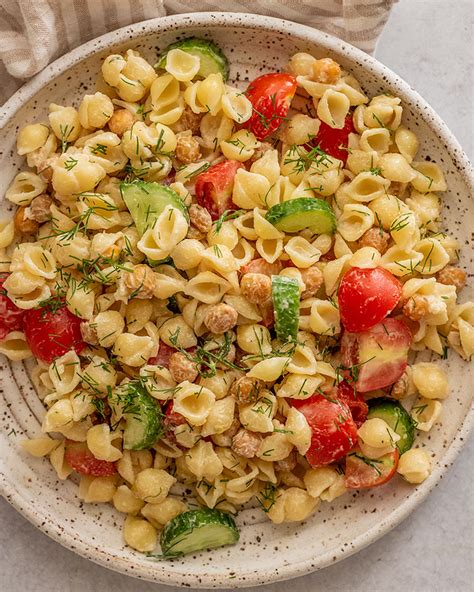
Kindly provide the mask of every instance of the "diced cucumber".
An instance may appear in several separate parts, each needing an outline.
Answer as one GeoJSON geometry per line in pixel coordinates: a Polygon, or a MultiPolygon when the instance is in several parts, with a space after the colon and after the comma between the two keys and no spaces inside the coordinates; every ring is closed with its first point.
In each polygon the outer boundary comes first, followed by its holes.
{"type": "Polygon", "coordinates": [[[197,76],[205,78],[210,74],[216,73],[220,73],[225,81],[227,80],[229,68],[227,58],[219,47],[211,41],[192,37],[173,43],[166,48],[155,67],[165,69],[167,53],[173,49],[178,49],[196,56],[200,58],[200,67],[197,76]]]}
{"type": "Polygon", "coordinates": [[[161,535],[160,542],[163,555],[169,557],[196,552],[206,549],[211,549],[235,543],[239,540],[239,532],[233,518],[229,514],[213,509],[203,508],[182,513],[171,520],[165,525],[161,535]]]}
{"type": "Polygon", "coordinates": [[[270,208],[266,215],[266,219],[271,223],[279,230],[290,233],[297,232],[302,230],[308,227],[314,234],[330,234],[335,232],[336,228],[336,219],[333,211],[331,207],[326,201],[316,198],[296,198],[278,204],[270,208]]]}
{"type": "Polygon", "coordinates": [[[177,193],[172,190],[168,187],[156,182],[147,182],[140,180],[135,180],[129,183],[124,181],[120,185],[120,189],[122,197],[134,221],[140,236],[149,228],[153,226],[157,218],[168,205],[170,205],[180,210],[188,220],[188,214],[186,206],[177,193]]]}
{"type": "Polygon", "coordinates": [[[291,340],[296,340],[298,330],[299,320],[300,288],[296,279],[273,275],[272,278],[272,297],[275,315],[275,328],[278,339],[284,342],[291,340]]]}
{"type": "Polygon", "coordinates": [[[123,410],[123,416],[125,420],[125,427],[123,435],[123,448],[130,450],[140,450],[149,448],[161,437],[164,432],[163,421],[162,422],[163,415],[161,409],[154,399],[149,395],[145,388],[139,381],[133,380],[119,388],[119,393],[116,400],[123,410]]]}
{"type": "Polygon", "coordinates": [[[393,430],[400,436],[400,440],[396,444],[399,451],[400,455],[404,453],[412,447],[415,433],[415,423],[412,418],[402,405],[396,401],[386,398],[377,398],[369,401],[369,407],[368,418],[379,418],[385,421],[389,426],[393,430]]]}

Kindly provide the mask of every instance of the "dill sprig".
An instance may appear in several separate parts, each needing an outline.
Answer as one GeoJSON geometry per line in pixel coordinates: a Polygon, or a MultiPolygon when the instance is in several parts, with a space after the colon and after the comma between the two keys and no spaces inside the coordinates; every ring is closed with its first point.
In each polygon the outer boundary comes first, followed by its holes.
{"type": "Polygon", "coordinates": [[[256,496],[257,501],[264,512],[267,513],[269,512],[276,502],[277,498],[277,490],[276,486],[270,483],[266,483],[264,488],[260,491],[260,497],[256,496]]]}
{"type": "Polygon", "coordinates": [[[332,161],[328,154],[318,146],[312,148],[308,151],[295,144],[288,149],[288,155],[284,161],[284,165],[289,164],[293,165],[293,171],[296,173],[301,173],[307,171],[314,164],[318,167],[322,166],[327,168],[332,161]]]}
{"type": "Polygon", "coordinates": [[[245,211],[241,209],[237,210],[225,210],[222,215],[218,218],[214,224],[213,233],[218,234],[223,226],[224,222],[234,219],[240,216],[245,211]]]}

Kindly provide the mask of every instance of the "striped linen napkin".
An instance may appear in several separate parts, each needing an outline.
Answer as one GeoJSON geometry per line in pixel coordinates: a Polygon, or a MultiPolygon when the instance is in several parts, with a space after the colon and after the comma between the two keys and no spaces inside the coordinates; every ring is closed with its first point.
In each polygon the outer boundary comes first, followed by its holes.
{"type": "Polygon", "coordinates": [[[0,103],[4,102],[23,82],[40,71],[51,61],[86,41],[123,26],[148,19],[172,14],[202,11],[249,12],[282,18],[312,26],[339,37],[370,53],[374,50],[377,39],[389,15],[390,9],[397,0],[281,0],[277,1],[261,0],[229,0],[225,2],[214,0],[106,0],[0,0],[0,103]]]}

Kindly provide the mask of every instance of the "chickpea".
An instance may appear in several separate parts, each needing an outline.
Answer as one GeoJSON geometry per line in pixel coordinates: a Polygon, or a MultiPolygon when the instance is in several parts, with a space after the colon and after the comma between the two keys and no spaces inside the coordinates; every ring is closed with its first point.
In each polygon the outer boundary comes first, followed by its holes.
{"type": "Polygon", "coordinates": [[[320,269],[316,266],[312,266],[308,268],[301,270],[302,279],[305,285],[305,289],[301,295],[301,299],[309,298],[310,297],[315,296],[321,286],[322,286],[324,279],[323,275],[320,269]]]}
{"type": "Polygon", "coordinates": [[[403,307],[403,314],[410,319],[414,321],[418,321],[422,319],[428,313],[429,307],[429,303],[426,297],[422,295],[416,294],[410,298],[406,302],[403,307]]]}
{"type": "Polygon", "coordinates": [[[83,341],[92,345],[98,345],[98,339],[97,330],[94,324],[85,321],[80,324],[80,330],[83,341]]]}
{"type": "Polygon", "coordinates": [[[461,269],[457,267],[453,266],[447,266],[436,274],[436,278],[439,283],[446,285],[455,285],[456,291],[460,291],[464,286],[466,282],[466,273],[461,269]]]}
{"type": "Polygon", "coordinates": [[[339,80],[341,73],[341,69],[339,65],[335,61],[330,58],[324,58],[315,61],[312,65],[312,76],[315,81],[325,84],[335,84],[339,80]]]}
{"type": "Polygon", "coordinates": [[[121,137],[125,131],[129,130],[132,126],[135,120],[135,119],[132,113],[126,109],[119,109],[114,112],[112,116],[108,122],[108,126],[111,132],[116,134],[121,137]]]}
{"type": "Polygon", "coordinates": [[[237,454],[246,458],[251,458],[255,457],[260,445],[262,438],[260,435],[241,428],[232,439],[231,449],[237,454]]]}
{"type": "Polygon", "coordinates": [[[175,153],[177,159],[186,164],[189,164],[196,161],[201,157],[200,146],[196,138],[192,136],[192,131],[185,131],[187,132],[182,132],[177,135],[177,143],[175,153]]]}
{"type": "Polygon", "coordinates": [[[51,206],[53,202],[52,198],[46,194],[40,194],[32,200],[30,204],[27,209],[27,214],[29,219],[33,220],[39,223],[45,222],[51,218],[51,206]]]}
{"type": "Polygon", "coordinates": [[[364,234],[359,240],[358,243],[360,247],[372,247],[378,250],[382,254],[384,254],[388,248],[388,246],[390,239],[390,234],[382,229],[372,228],[367,231],[364,234]]]}
{"type": "Polygon", "coordinates": [[[212,226],[212,219],[207,209],[197,204],[192,204],[189,208],[189,213],[190,221],[191,225],[195,227],[200,233],[208,233],[212,226]]]}
{"type": "Polygon", "coordinates": [[[256,402],[259,396],[260,391],[264,386],[263,382],[259,379],[244,376],[236,380],[231,386],[230,393],[236,400],[240,404],[244,404],[256,402]]]}
{"type": "Polygon", "coordinates": [[[198,375],[198,369],[196,363],[188,359],[182,352],[176,352],[171,355],[169,361],[169,370],[174,380],[178,383],[185,381],[194,382],[198,375]]]}
{"type": "Polygon", "coordinates": [[[38,230],[39,226],[38,222],[34,220],[30,219],[25,216],[26,206],[20,206],[14,216],[14,223],[16,230],[22,233],[29,234],[36,234],[38,230]]]}
{"type": "Polygon", "coordinates": [[[152,297],[155,289],[156,281],[154,273],[150,267],[144,264],[141,264],[134,266],[133,271],[123,271],[123,277],[124,285],[128,290],[131,297],[139,299],[148,299],[152,297]]]}
{"type": "Polygon", "coordinates": [[[210,307],[207,312],[204,318],[204,324],[211,333],[217,334],[221,334],[226,332],[233,328],[237,324],[238,315],[237,311],[229,305],[223,303],[219,303],[210,307]]]}
{"type": "Polygon", "coordinates": [[[256,304],[260,304],[268,300],[271,296],[272,283],[271,278],[264,274],[258,273],[247,273],[242,276],[240,287],[241,287],[241,294],[251,302],[256,304]]]}

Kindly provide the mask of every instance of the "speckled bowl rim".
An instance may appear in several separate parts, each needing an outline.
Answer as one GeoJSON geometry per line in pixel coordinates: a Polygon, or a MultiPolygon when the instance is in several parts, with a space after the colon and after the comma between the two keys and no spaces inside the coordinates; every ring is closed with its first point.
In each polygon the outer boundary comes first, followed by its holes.
{"type": "MultiPolygon", "coordinates": [[[[413,109],[437,134],[472,193],[474,186],[474,176],[472,166],[455,137],[429,104],[414,90],[396,74],[368,54],[337,38],[316,29],[281,19],[259,15],[238,13],[192,13],[157,18],[137,23],[108,33],[78,47],[55,61],[22,87],[5,103],[0,112],[0,129],[15,115],[16,111],[46,85],[73,65],[111,46],[153,32],[157,26],[161,28],[169,23],[175,29],[199,26],[245,26],[285,34],[292,33],[299,38],[336,52],[343,52],[347,59],[369,64],[375,75],[397,85],[399,89],[398,95],[404,100],[409,100],[413,109]]],[[[334,563],[355,553],[374,542],[403,521],[428,495],[439,482],[462,449],[474,424],[474,409],[471,405],[443,458],[443,463],[437,465],[428,479],[414,491],[407,500],[382,521],[354,539],[350,550],[330,550],[320,555],[317,559],[311,558],[286,566],[279,564],[278,576],[274,574],[271,565],[262,566],[262,574],[248,575],[244,582],[236,580],[232,582],[233,587],[244,587],[284,580],[305,575],[334,563]]],[[[177,574],[170,571],[168,580],[152,561],[149,568],[135,565],[131,574],[129,560],[113,557],[92,545],[78,536],[74,537],[62,530],[59,524],[52,521],[35,505],[34,500],[24,498],[16,489],[15,484],[7,481],[1,476],[0,491],[10,504],[34,525],[54,540],[83,557],[110,569],[136,577],[169,585],[197,586],[193,574],[177,574]]],[[[229,587],[228,573],[223,572],[221,577],[215,574],[202,578],[197,587],[229,587]]]]}

